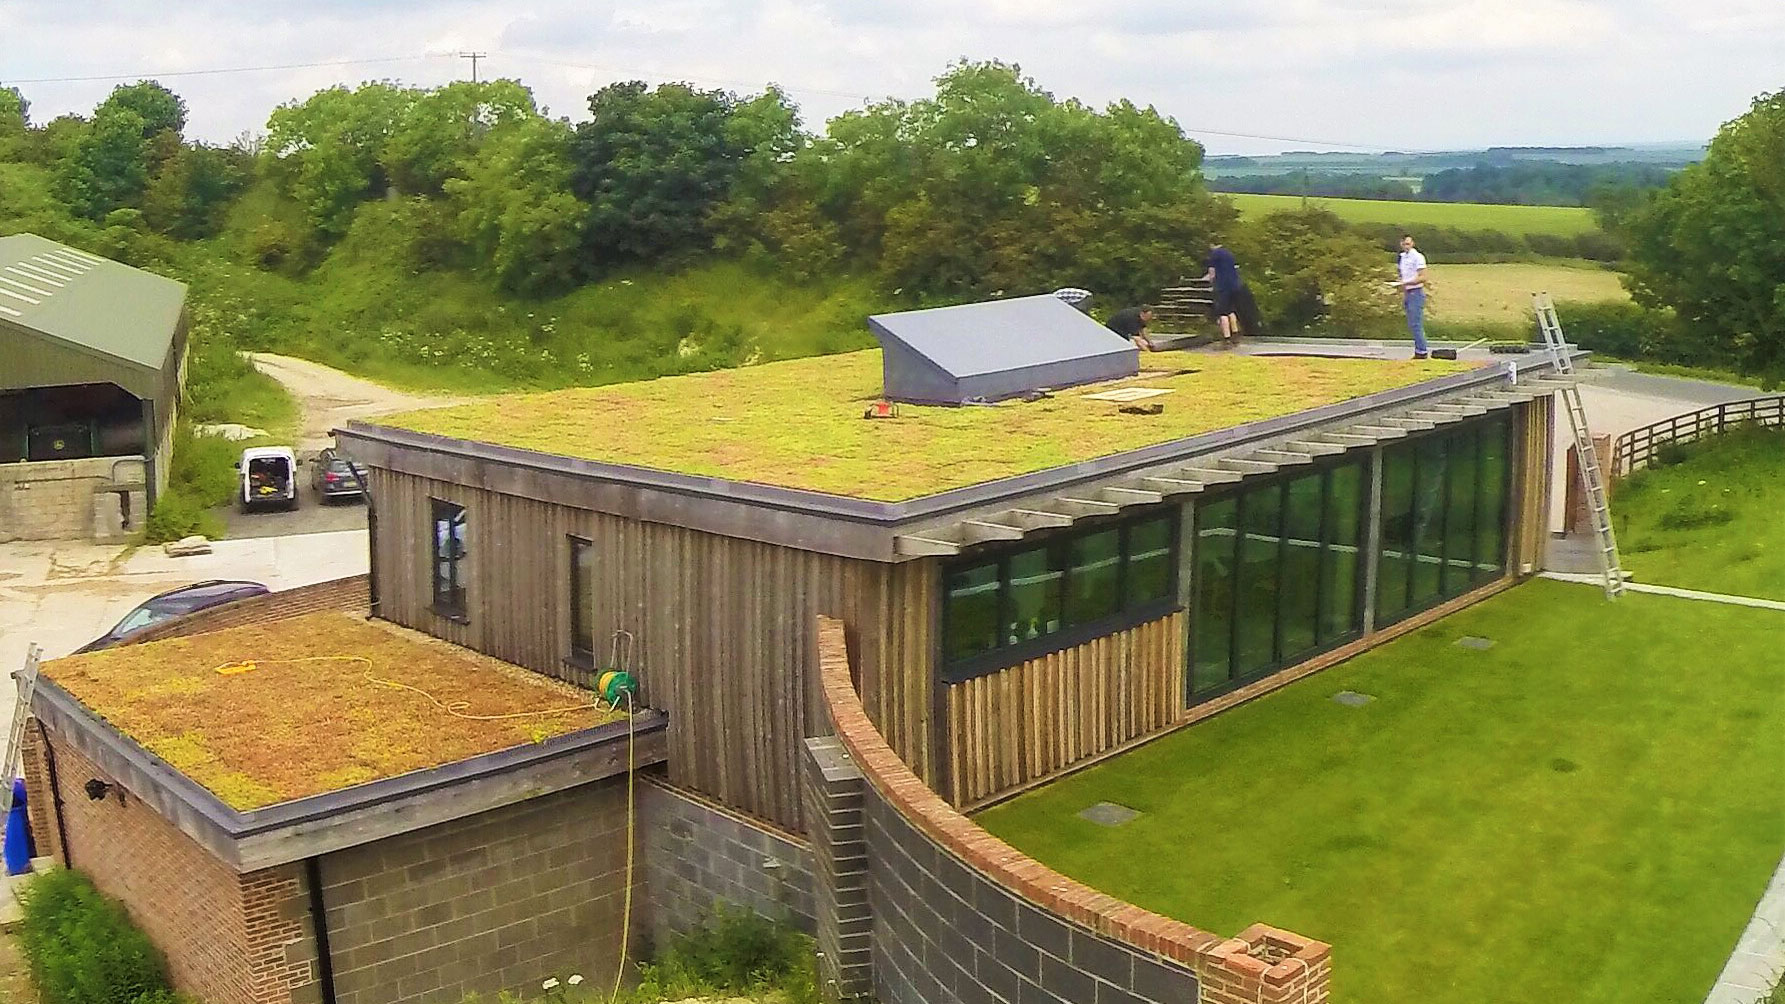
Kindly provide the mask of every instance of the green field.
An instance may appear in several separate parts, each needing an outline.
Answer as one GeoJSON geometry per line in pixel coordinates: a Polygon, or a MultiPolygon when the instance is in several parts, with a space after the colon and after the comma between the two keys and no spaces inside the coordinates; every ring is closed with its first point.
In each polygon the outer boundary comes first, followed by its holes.
{"type": "Polygon", "coordinates": [[[1333,1000],[1369,1004],[1417,1004],[1690,1002],[1702,1000],[1749,919],[1785,844],[1785,664],[1777,656],[1785,613],[1640,594],[1607,603],[1596,588],[1539,579],[1326,671],[980,814],[984,827],[1042,862],[1114,896],[1226,936],[1260,921],[1333,943],[1333,1000]],[[1076,815],[1103,800],[1134,808],[1141,816],[1112,829],[1076,815]],[[1332,698],[1347,689],[1375,700],[1348,708],[1332,698]],[[1495,642],[1483,652],[1457,645],[1467,635],[1495,642]]]}
{"type": "Polygon", "coordinates": [[[1620,281],[1618,273],[1588,264],[1499,263],[1495,264],[1432,264],[1428,273],[1430,279],[1429,308],[1435,334],[1442,337],[1441,326],[1447,322],[1532,324],[1532,292],[1548,292],[1558,303],[1590,303],[1628,300],[1629,296],[1620,281]]]}
{"type": "MultiPolygon", "coordinates": [[[[1334,213],[1349,223],[1398,225],[1414,229],[1423,226],[1442,226],[1465,230],[1497,230],[1510,235],[1547,234],[1571,237],[1598,229],[1593,213],[1587,208],[1456,203],[1439,203],[1309,197],[1305,202],[1334,213]]],[[[1301,196],[1245,194],[1225,194],[1245,216],[1297,209],[1304,201],[1301,196]]]]}

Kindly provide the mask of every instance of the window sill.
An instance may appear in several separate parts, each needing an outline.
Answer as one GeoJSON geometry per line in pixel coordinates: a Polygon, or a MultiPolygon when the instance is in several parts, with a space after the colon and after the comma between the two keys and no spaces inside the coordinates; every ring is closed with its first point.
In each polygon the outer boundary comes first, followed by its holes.
{"type": "Polygon", "coordinates": [[[575,652],[561,658],[561,663],[565,666],[575,670],[591,673],[595,671],[596,667],[595,660],[592,653],[585,654],[575,652]]]}
{"type": "Polygon", "coordinates": [[[1133,629],[1182,611],[1183,607],[1170,599],[1160,601],[1095,622],[1070,628],[1048,635],[1010,645],[943,667],[940,675],[944,683],[956,684],[992,674],[1029,661],[1082,645],[1099,638],[1133,629]]]}
{"type": "Polygon", "coordinates": [[[470,620],[465,611],[435,607],[431,607],[431,612],[439,617],[459,625],[469,625],[470,620]]]}

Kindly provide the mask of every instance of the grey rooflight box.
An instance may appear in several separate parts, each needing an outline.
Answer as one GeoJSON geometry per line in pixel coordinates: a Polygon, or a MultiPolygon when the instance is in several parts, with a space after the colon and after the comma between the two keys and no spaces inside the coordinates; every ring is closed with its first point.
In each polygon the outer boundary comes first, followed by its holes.
{"type": "Polygon", "coordinates": [[[870,316],[868,323],[883,348],[883,393],[887,398],[903,402],[954,405],[978,400],[996,401],[1043,388],[1057,388],[1133,376],[1139,371],[1138,348],[1052,294],[1036,296],[870,316]]]}

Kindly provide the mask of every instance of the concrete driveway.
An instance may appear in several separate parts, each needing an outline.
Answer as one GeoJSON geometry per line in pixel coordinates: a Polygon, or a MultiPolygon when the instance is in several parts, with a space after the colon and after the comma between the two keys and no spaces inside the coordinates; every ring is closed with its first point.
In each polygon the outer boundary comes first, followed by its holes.
{"type": "MultiPolygon", "coordinates": [[[[212,555],[171,559],[158,546],[131,549],[74,542],[18,542],[0,545],[0,672],[8,676],[22,666],[28,644],[36,642],[49,658],[62,656],[105,632],[141,601],[168,589],[206,579],[240,579],[261,582],[277,591],[363,573],[368,571],[367,533],[355,530],[215,542],[212,555]]],[[[0,681],[0,719],[9,721],[17,694],[9,681],[0,681]]]]}

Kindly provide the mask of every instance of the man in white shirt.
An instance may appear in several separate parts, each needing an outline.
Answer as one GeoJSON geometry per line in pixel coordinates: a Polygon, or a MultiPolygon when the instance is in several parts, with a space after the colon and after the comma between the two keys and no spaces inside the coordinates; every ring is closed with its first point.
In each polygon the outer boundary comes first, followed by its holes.
{"type": "Polygon", "coordinates": [[[1425,359],[1430,357],[1423,327],[1423,315],[1426,299],[1427,265],[1425,257],[1416,249],[1414,239],[1411,235],[1404,234],[1401,239],[1401,250],[1398,260],[1399,287],[1402,293],[1404,309],[1408,325],[1414,340],[1414,359],[1425,359]]]}

